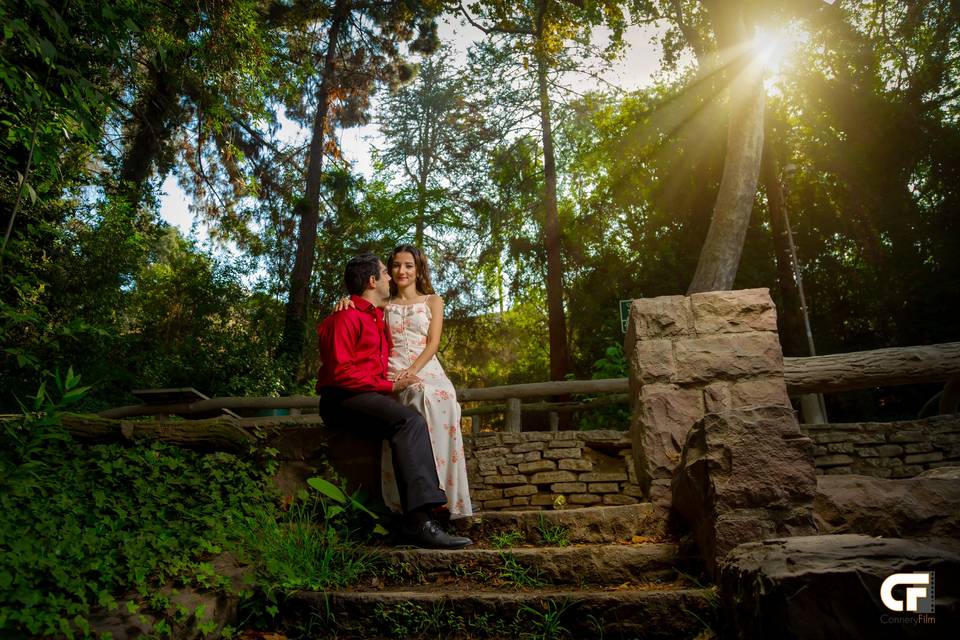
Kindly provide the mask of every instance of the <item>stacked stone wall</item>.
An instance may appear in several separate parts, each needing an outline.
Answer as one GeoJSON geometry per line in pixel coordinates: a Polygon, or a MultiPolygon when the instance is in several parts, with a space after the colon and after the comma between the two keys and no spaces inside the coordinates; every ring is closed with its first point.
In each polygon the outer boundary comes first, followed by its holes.
{"type": "Polygon", "coordinates": [[[775,308],[766,288],[634,300],[632,304],[625,349],[630,361],[630,383],[633,406],[631,427],[639,482],[651,500],[669,501],[671,476],[680,460],[681,450],[691,426],[708,413],[718,413],[755,405],[790,407],[783,375],[783,358],[777,333],[775,308]]]}
{"type": "Polygon", "coordinates": [[[814,457],[817,475],[855,474],[886,478],[903,478],[915,476],[931,468],[960,465],[960,414],[912,421],[884,423],[848,423],[801,425],[801,430],[815,442],[814,457]]]}
{"type": "Polygon", "coordinates": [[[475,510],[522,510],[632,504],[641,501],[643,494],[637,482],[631,442],[627,433],[609,430],[579,431],[464,434],[464,445],[471,496],[475,510]]]}

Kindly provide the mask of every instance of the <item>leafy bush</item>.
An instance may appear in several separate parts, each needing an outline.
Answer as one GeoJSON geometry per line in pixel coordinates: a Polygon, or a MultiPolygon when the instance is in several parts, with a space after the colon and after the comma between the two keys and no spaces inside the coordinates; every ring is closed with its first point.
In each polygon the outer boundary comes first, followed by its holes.
{"type": "Polygon", "coordinates": [[[33,408],[18,420],[2,422],[0,456],[0,508],[6,514],[0,525],[0,633],[4,637],[87,634],[86,616],[97,607],[114,607],[116,596],[132,590],[145,599],[167,581],[189,582],[209,569],[201,560],[238,540],[249,519],[275,511],[263,468],[225,453],[201,454],[158,443],[147,446],[96,445],[83,447],[75,443],[59,425],[56,410],[76,401],[83,393],[78,377],[69,372],[65,381],[54,379],[60,397],[51,397],[44,385],[35,397],[33,408]]]}

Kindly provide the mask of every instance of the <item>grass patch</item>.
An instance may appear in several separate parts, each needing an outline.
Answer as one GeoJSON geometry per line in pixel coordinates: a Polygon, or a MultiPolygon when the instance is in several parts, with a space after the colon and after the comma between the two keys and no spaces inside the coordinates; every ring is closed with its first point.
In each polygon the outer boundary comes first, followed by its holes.
{"type": "Polygon", "coordinates": [[[497,549],[502,549],[512,547],[521,544],[526,540],[522,533],[515,531],[510,531],[502,533],[495,534],[491,537],[490,541],[493,547],[497,549]]]}
{"type": "Polygon", "coordinates": [[[570,544],[568,531],[566,527],[560,526],[549,526],[541,513],[537,529],[542,540],[546,545],[563,547],[570,544]]]}
{"type": "Polygon", "coordinates": [[[526,566],[517,561],[513,553],[501,551],[499,555],[504,565],[500,568],[499,575],[500,579],[512,585],[516,588],[537,588],[545,585],[546,583],[542,578],[542,572],[538,569],[526,566]]]}

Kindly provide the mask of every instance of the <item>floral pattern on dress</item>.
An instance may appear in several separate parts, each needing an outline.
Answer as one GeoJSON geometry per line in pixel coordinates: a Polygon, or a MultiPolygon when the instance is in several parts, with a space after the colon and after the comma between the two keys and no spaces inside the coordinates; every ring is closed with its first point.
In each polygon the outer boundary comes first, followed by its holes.
{"type": "MultiPolygon", "coordinates": [[[[427,363],[417,375],[423,382],[412,385],[399,394],[398,398],[401,403],[417,410],[426,420],[435,459],[440,488],[446,492],[448,509],[453,518],[469,516],[473,513],[470,497],[460,427],[461,412],[453,386],[435,355],[427,363]]],[[[388,375],[392,378],[398,372],[410,367],[422,352],[427,342],[431,311],[425,300],[409,305],[388,304],[385,310],[386,321],[391,330],[393,346],[388,360],[388,375]]],[[[384,442],[381,475],[384,501],[391,510],[400,511],[400,501],[392,463],[392,453],[388,443],[384,442]]]]}

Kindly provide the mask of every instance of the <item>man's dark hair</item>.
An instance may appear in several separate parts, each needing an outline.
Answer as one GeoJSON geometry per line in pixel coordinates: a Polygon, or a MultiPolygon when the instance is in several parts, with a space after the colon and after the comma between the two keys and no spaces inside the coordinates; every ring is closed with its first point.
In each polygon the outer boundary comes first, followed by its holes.
{"type": "Polygon", "coordinates": [[[352,295],[361,295],[366,288],[369,278],[372,276],[379,281],[380,275],[380,259],[373,253],[368,252],[356,256],[350,259],[346,266],[344,274],[344,281],[347,291],[352,295]]]}

